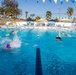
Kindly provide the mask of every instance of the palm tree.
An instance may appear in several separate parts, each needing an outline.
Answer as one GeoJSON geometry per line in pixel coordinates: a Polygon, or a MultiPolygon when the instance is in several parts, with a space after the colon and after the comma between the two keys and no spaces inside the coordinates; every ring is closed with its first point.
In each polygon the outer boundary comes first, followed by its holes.
{"type": "Polygon", "coordinates": [[[76,23],[76,18],[74,16],[73,21],[74,22],[75,21],[76,23]]]}
{"type": "Polygon", "coordinates": [[[40,16],[36,16],[35,20],[38,20],[42,18],[40,16]]]}
{"type": "Polygon", "coordinates": [[[57,18],[54,19],[56,20],[54,21],[59,22],[59,19],[57,18]]]}
{"type": "Polygon", "coordinates": [[[26,16],[26,20],[28,16],[28,11],[25,12],[26,16]]]}
{"type": "Polygon", "coordinates": [[[17,17],[22,14],[22,11],[20,9],[16,9],[14,13],[14,17],[18,18],[17,17]]]}
{"type": "Polygon", "coordinates": [[[47,11],[46,14],[46,20],[50,20],[52,15],[51,11],[47,11]]]}
{"type": "Polygon", "coordinates": [[[35,15],[36,14],[31,14],[30,17],[31,18],[33,19],[35,15]]]}
{"type": "Polygon", "coordinates": [[[68,7],[67,12],[68,18],[70,18],[74,13],[74,9],[72,7],[68,7]]]}

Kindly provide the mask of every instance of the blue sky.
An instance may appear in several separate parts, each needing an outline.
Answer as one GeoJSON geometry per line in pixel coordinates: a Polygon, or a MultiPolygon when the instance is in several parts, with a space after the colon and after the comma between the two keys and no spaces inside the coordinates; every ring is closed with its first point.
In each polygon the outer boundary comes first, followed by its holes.
{"type": "MultiPolygon", "coordinates": [[[[50,1],[52,1],[50,4],[49,0],[46,0],[45,4],[44,2],[43,4],[42,0],[39,0],[39,3],[37,3],[37,0],[27,0],[27,3],[26,1],[25,3],[26,0],[17,0],[19,4],[19,8],[21,9],[23,13],[22,12],[22,17],[25,18],[25,11],[26,11],[30,12],[27,14],[29,15],[34,13],[37,17],[38,15],[41,16],[43,18],[45,18],[46,11],[51,11],[53,13],[52,16],[53,17],[60,17],[58,16],[60,15],[56,13],[59,13],[59,7],[61,10],[61,15],[60,16],[63,17],[67,17],[67,15],[66,14],[62,14],[62,13],[66,13],[68,7],[73,7],[74,11],[74,13],[73,17],[76,17],[76,2],[74,3],[70,2],[70,0],[69,0],[68,4],[66,1],[65,3],[65,0],[62,1],[64,1],[63,4],[60,3],[60,0],[58,0],[58,2],[56,5],[53,0],[50,1]]],[[[0,4],[1,2],[3,0],[0,0],[0,4]]],[[[1,3],[0,5],[1,7],[1,3]]]]}

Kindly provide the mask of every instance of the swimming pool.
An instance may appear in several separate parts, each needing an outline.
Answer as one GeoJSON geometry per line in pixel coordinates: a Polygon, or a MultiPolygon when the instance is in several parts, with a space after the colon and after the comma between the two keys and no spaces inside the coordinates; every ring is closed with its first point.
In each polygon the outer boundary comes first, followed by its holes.
{"type": "Polygon", "coordinates": [[[36,55],[37,47],[41,48],[40,49],[41,59],[42,75],[76,75],[76,41],[75,36],[76,38],[76,32],[74,31],[61,31],[60,34],[61,32],[62,41],[60,42],[58,42],[55,38],[58,34],[56,30],[46,30],[48,31],[44,30],[32,29],[26,28],[28,29],[18,29],[19,33],[18,31],[18,36],[21,41],[21,46],[20,48],[16,48],[10,51],[6,51],[1,48],[8,42],[13,39],[14,35],[15,34],[13,34],[8,37],[5,35],[12,32],[11,31],[15,30],[13,29],[0,29],[0,37],[1,35],[0,39],[1,43],[0,41],[0,75],[37,75],[36,72],[36,59],[37,61],[36,55]],[[37,36],[39,30],[39,36],[37,36]]]}

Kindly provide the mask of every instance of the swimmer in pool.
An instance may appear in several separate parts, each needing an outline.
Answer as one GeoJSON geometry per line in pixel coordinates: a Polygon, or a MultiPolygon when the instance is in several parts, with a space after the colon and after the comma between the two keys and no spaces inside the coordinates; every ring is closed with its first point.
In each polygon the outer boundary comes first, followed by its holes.
{"type": "Polygon", "coordinates": [[[61,41],[62,41],[61,37],[60,36],[56,36],[56,40],[61,41]]]}
{"type": "Polygon", "coordinates": [[[11,48],[9,43],[8,45],[7,43],[6,48],[9,49],[11,48]]]}
{"type": "Polygon", "coordinates": [[[56,40],[61,41],[62,41],[62,39],[60,35],[60,32],[58,32],[58,36],[56,36],[56,40]]]}
{"type": "Polygon", "coordinates": [[[4,49],[8,50],[13,49],[11,46],[12,41],[7,44],[6,45],[4,49]]]}
{"type": "MultiPolygon", "coordinates": [[[[11,41],[7,44],[6,45],[4,49],[7,50],[13,49],[14,48],[13,44],[13,40],[11,41]]],[[[17,34],[18,31],[16,30],[15,29],[14,34],[17,34]]]]}

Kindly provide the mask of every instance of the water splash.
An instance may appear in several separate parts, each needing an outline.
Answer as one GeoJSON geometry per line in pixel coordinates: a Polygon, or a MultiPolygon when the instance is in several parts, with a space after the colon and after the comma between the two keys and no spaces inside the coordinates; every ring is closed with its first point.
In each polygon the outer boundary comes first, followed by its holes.
{"type": "Polygon", "coordinates": [[[13,39],[14,40],[10,42],[11,49],[12,48],[17,48],[21,47],[21,42],[17,34],[17,31],[13,32],[15,33],[15,35],[13,39]]]}
{"type": "Polygon", "coordinates": [[[3,38],[0,40],[0,42],[1,40],[0,45],[8,44],[7,43],[11,41],[10,39],[6,37],[7,38],[3,38]]]}
{"type": "Polygon", "coordinates": [[[0,49],[4,49],[6,47],[6,43],[7,44],[12,40],[10,38],[6,37],[5,38],[1,38],[0,41],[0,49]]]}
{"type": "Polygon", "coordinates": [[[58,34],[60,38],[61,37],[60,32],[59,30],[58,34]]]}

